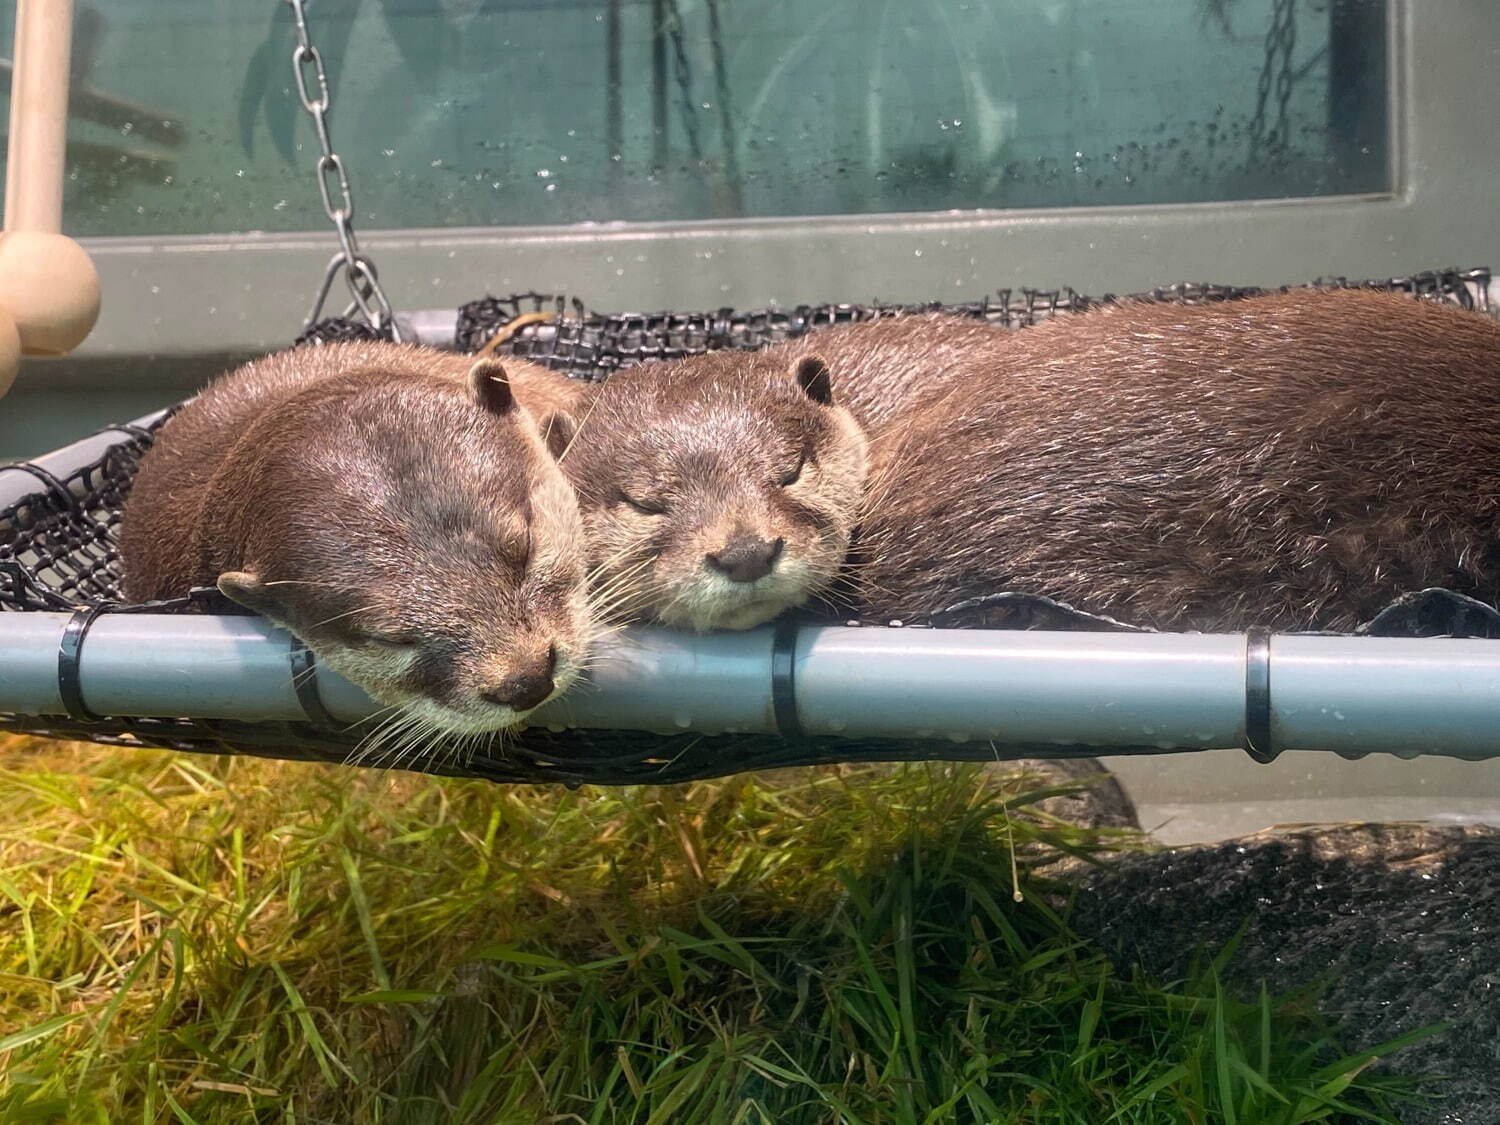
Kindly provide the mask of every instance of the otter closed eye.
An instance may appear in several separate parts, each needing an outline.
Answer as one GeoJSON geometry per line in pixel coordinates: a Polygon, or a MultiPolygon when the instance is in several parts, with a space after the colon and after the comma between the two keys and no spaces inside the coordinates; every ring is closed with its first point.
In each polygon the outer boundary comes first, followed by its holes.
{"type": "Polygon", "coordinates": [[[382,648],[398,650],[412,648],[420,643],[419,638],[413,635],[399,634],[364,633],[354,635],[352,639],[358,644],[365,644],[382,648]]]}
{"type": "Polygon", "coordinates": [[[636,499],[622,492],[620,496],[621,501],[637,512],[644,515],[661,515],[665,513],[666,509],[665,505],[658,502],[636,499]]]}
{"type": "Polygon", "coordinates": [[[800,451],[798,459],[794,468],[783,474],[779,481],[780,487],[788,487],[796,483],[801,477],[807,461],[807,452],[805,448],[800,451]]]}
{"type": "Polygon", "coordinates": [[[528,524],[521,536],[505,545],[505,553],[507,557],[513,560],[518,569],[525,570],[529,565],[532,559],[534,551],[534,537],[532,527],[528,524]]]}

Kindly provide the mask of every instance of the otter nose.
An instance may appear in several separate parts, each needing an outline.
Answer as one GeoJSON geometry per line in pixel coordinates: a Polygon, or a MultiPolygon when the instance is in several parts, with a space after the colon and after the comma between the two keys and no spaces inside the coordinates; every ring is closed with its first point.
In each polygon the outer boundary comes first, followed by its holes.
{"type": "Polygon", "coordinates": [[[481,693],[481,697],[488,702],[509,707],[516,711],[527,711],[541,704],[554,690],[553,674],[556,666],[556,649],[554,645],[548,652],[545,659],[534,666],[516,671],[493,687],[481,693]]]}
{"type": "Polygon", "coordinates": [[[785,543],[783,538],[768,541],[753,536],[743,535],[732,539],[721,551],[707,554],[705,560],[709,566],[735,582],[750,583],[770,574],[781,554],[785,543]]]}

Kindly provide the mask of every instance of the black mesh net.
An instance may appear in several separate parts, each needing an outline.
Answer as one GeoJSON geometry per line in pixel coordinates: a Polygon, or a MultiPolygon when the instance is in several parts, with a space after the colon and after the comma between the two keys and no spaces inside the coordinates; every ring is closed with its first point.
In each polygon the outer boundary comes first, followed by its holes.
{"type": "MultiPolygon", "coordinates": [[[[728,348],[754,349],[826,326],[916,310],[945,310],[1015,329],[1117,300],[1113,295],[1092,299],[1068,289],[1049,291],[1022,289],[959,305],[824,305],[746,312],[597,314],[563,297],[532,293],[474,301],[460,309],[455,344],[473,352],[501,333],[500,350],[591,381],[631,364],[728,348]]],[[[1086,756],[1098,748],[833,739],[788,740],[772,736],[663,736],[630,731],[548,731],[533,727],[455,761],[441,745],[401,768],[503,781],[560,781],[566,784],[669,783],[753,769],[836,761],[1086,756]]],[[[59,475],[37,464],[10,467],[34,475],[37,489],[0,512],[0,611],[64,611],[97,605],[114,612],[194,609],[190,598],[143,608],[121,606],[117,523],[135,470],[155,430],[124,426],[102,456],[59,475]]],[[[180,750],[342,763],[355,755],[365,731],[305,723],[212,721],[178,717],[81,719],[0,714],[0,729],[111,744],[160,746],[180,750]]],[[[906,623],[906,627],[1131,630],[1138,626],[1084,613],[1023,591],[999,591],[906,623]]],[[[1400,599],[1360,631],[1379,635],[1500,637],[1500,615],[1494,608],[1446,591],[1418,591],[1400,599]]],[[[1488,313],[1489,270],[1443,270],[1375,282],[1319,281],[1319,286],[1380,288],[1488,313]]],[[[1192,303],[1239,299],[1265,290],[1181,283],[1134,296],[1130,299],[1192,303]]],[[[366,325],[338,319],[321,322],[298,338],[298,345],[376,336],[366,325]]]]}
{"type": "MultiPolygon", "coordinates": [[[[828,304],[740,312],[726,308],[714,312],[639,314],[589,314],[580,303],[561,296],[529,293],[503,298],[485,297],[460,308],[455,340],[460,350],[473,352],[517,321],[527,321],[500,346],[504,351],[576,377],[599,381],[620,368],[648,360],[673,359],[724,348],[756,349],[829,326],[916,311],[941,311],[983,319],[1012,330],[1123,299],[1110,294],[1096,299],[1070,289],[1048,290],[1006,288],[983,300],[953,304],[828,304]]],[[[1449,269],[1378,281],[1352,282],[1340,277],[1312,283],[1320,287],[1353,287],[1381,289],[1488,311],[1488,270],[1449,269]]],[[[1190,304],[1237,299],[1267,292],[1263,289],[1182,282],[1124,298],[1190,304]]],[[[343,331],[342,322],[331,322],[330,333],[343,331]]]]}

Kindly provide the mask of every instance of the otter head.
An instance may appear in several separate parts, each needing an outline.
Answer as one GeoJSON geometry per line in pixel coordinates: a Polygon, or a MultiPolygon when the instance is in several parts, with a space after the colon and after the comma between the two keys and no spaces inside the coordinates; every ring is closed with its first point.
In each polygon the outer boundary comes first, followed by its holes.
{"type": "Polygon", "coordinates": [[[530,419],[518,408],[499,362],[483,359],[472,368],[467,385],[380,371],[327,380],[293,399],[277,433],[246,434],[255,461],[243,506],[240,564],[219,574],[217,586],[224,595],[286,627],[304,640],[320,660],[418,727],[467,734],[510,727],[575,681],[590,640],[583,530],[572,491],[530,419]]]}
{"type": "Polygon", "coordinates": [[[600,613],[615,617],[644,618],[694,630],[751,628],[825,589],[843,563],[859,510],[866,469],[865,438],[850,414],[833,401],[829,371],[824,361],[739,353],[715,353],[679,362],[642,365],[616,374],[601,386],[576,436],[553,426],[568,449],[562,463],[580,496],[600,613]]]}

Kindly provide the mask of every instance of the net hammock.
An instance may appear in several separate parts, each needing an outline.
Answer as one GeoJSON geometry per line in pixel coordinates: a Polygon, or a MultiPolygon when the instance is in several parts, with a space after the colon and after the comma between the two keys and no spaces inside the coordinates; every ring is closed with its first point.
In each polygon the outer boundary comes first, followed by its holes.
{"type": "MultiPolygon", "coordinates": [[[[731,348],[751,350],[836,324],[913,311],[943,310],[1015,330],[1118,300],[1062,290],[1021,289],[962,304],[884,305],[829,304],[779,310],[599,314],[566,297],[533,293],[475,300],[458,311],[451,347],[471,353],[501,334],[499,350],[584,380],[599,380],[628,365],[731,348]]],[[[769,735],[664,735],[633,731],[533,729],[507,734],[490,748],[455,760],[440,743],[399,768],[499,781],[580,784],[671,783],[741,771],[840,761],[1013,758],[1084,756],[1099,752],[1090,746],[958,744],[945,740],[786,739],[769,735]]],[[[168,411],[149,422],[112,427],[83,463],[60,465],[56,456],[6,470],[29,474],[36,487],[0,511],[0,612],[201,613],[223,609],[207,593],[138,607],[122,603],[117,529],[133,474],[168,411]]],[[[0,712],[0,729],[107,744],[327,762],[349,761],[366,731],[327,722],[249,722],[174,716],[148,718],[96,716],[79,707],[75,714],[40,717],[0,712]]],[[[905,627],[1138,631],[1139,625],[1081,612],[1026,591],[1000,590],[901,624],[905,627]]],[[[1500,615],[1494,608],[1448,591],[1412,591],[1358,630],[1368,635],[1500,637],[1500,615]]],[[[1369,286],[1491,314],[1488,269],[1447,269],[1375,282],[1319,281],[1321,287],[1369,286]]],[[[1130,298],[1190,304],[1243,299],[1264,289],[1179,283],[1130,298]]],[[[304,348],[339,339],[375,338],[381,333],[358,321],[335,318],[317,322],[295,342],[304,348]]],[[[1162,753],[1158,747],[1112,748],[1113,753],[1162,753]]],[[[837,619],[840,625],[891,625],[887,622],[837,619]]]]}

